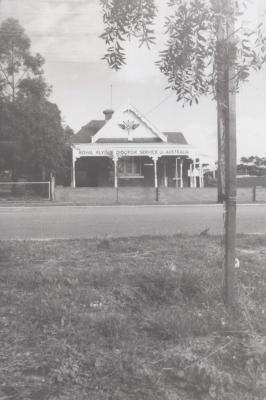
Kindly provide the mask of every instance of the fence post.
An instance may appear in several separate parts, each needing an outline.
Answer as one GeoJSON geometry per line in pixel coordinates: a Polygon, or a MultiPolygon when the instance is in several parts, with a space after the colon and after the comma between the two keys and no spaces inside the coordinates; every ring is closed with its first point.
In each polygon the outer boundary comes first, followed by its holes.
{"type": "Polygon", "coordinates": [[[159,200],[159,189],[157,186],[155,189],[155,201],[158,202],[159,200]]]}
{"type": "Polygon", "coordinates": [[[257,184],[253,185],[252,192],[252,201],[255,202],[256,202],[256,185],[257,184]]]}
{"type": "Polygon", "coordinates": [[[50,202],[51,199],[51,182],[49,179],[48,184],[48,198],[50,202]]]}
{"type": "Polygon", "coordinates": [[[50,194],[49,199],[52,201],[56,200],[55,199],[55,178],[53,174],[51,172],[50,177],[49,186],[50,190],[50,194]]]}

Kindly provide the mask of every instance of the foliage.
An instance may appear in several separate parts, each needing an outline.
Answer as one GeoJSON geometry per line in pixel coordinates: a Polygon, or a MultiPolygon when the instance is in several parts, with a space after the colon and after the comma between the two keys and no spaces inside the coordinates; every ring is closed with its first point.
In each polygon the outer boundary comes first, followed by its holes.
{"type": "Polygon", "coordinates": [[[73,129],[68,126],[63,126],[63,144],[64,144],[63,148],[62,161],[61,163],[57,165],[56,172],[56,181],[58,185],[70,186],[71,181],[72,159],[72,151],[70,147],[69,145],[68,147],[69,139],[74,133],[73,129]]]}
{"type": "Polygon", "coordinates": [[[0,140],[1,144],[0,155],[0,170],[12,170],[12,177],[15,181],[20,175],[32,179],[48,179],[50,172],[57,172],[64,165],[66,152],[65,141],[67,134],[62,125],[61,115],[57,106],[47,100],[52,89],[45,82],[42,69],[45,59],[39,54],[31,55],[30,48],[30,40],[17,20],[10,18],[2,23],[0,29],[0,140]]]}
{"type": "Polygon", "coordinates": [[[20,135],[23,116],[22,115],[16,104],[8,101],[1,101],[0,104],[0,163],[0,170],[8,170],[12,169],[12,166],[17,164],[19,155],[22,152],[21,145],[20,135]]]}
{"type": "MultiPolygon", "coordinates": [[[[178,101],[182,100],[190,102],[194,101],[198,102],[198,97],[204,94],[212,94],[216,99],[223,91],[224,85],[223,70],[233,66],[235,73],[235,87],[238,91],[240,81],[245,81],[248,77],[252,68],[259,69],[265,60],[265,47],[266,41],[262,33],[262,25],[258,27],[256,31],[242,27],[236,31],[233,41],[227,39],[231,33],[226,23],[230,15],[234,15],[230,5],[223,1],[217,0],[208,1],[204,0],[194,0],[188,3],[181,0],[172,0],[169,4],[172,9],[172,15],[166,19],[166,27],[169,38],[166,45],[166,50],[161,52],[161,59],[158,63],[161,71],[168,77],[169,87],[176,92],[178,101]]],[[[238,10],[236,21],[240,18],[244,11],[238,10]]]]}
{"type": "Polygon", "coordinates": [[[241,163],[249,165],[251,164],[255,165],[259,167],[266,167],[266,158],[264,157],[254,156],[251,156],[247,157],[242,157],[240,161],[241,163]]]}
{"type": "MultiPolygon", "coordinates": [[[[166,18],[165,27],[168,38],[165,48],[160,54],[160,59],[157,64],[161,71],[168,79],[169,87],[176,92],[177,101],[188,102],[197,102],[200,95],[211,94],[216,98],[218,92],[223,90],[224,84],[221,74],[225,66],[233,65],[235,70],[236,89],[238,89],[239,82],[247,80],[251,69],[259,69],[265,61],[266,40],[261,25],[254,30],[241,26],[235,33],[234,43],[227,39],[229,33],[226,21],[234,15],[229,2],[222,0],[168,0],[169,14],[166,18]]],[[[134,6],[130,7],[131,1],[111,0],[102,2],[105,31],[102,36],[109,48],[105,58],[111,67],[119,70],[125,62],[125,56],[121,42],[127,37],[140,35],[140,26],[146,25],[148,32],[152,35],[152,39],[142,33],[141,38],[141,43],[151,44],[154,39],[154,31],[149,29],[155,18],[155,4],[153,0],[134,0],[134,6]],[[144,16],[135,12],[139,9],[144,5],[146,10],[144,16]]],[[[241,1],[235,19],[238,24],[247,5],[245,1],[241,1]]]]}
{"type": "Polygon", "coordinates": [[[156,14],[156,9],[154,0],[102,0],[100,1],[103,11],[103,19],[105,26],[105,30],[101,36],[104,40],[107,46],[107,54],[103,57],[113,69],[117,70],[121,68],[126,59],[122,43],[126,39],[130,39],[132,36],[137,38],[141,47],[145,43],[148,47],[154,43],[155,38],[154,36],[153,21],[156,14]]]}
{"type": "Polygon", "coordinates": [[[33,97],[28,99],[20,103],[26,117],[26,127],[23,139],[23,144],[27,149],[28,159],[23,158],[26,162],[26,166],[31,172],[33,171],[37,172],[37,176],[41,176],[44,174],[43,178],[48,179],[47,172],[55,172],[59,168],[63,161],[64,137],[64,131],[62,125],[60,112],[56,104],[53,104],[48,101],[43,99],[38,102],[35,102],[33,97]]]}
{"type": "Polygon", "coordinates": [[[48,88],[43,79],[43,72],[42,67],[44,63],[43,57],[39,54],[31,55],[30,50],[30,41],[25,32],[17,20],[10,18],[2,22],[0,29],[0,96],[14,100],[18,96],[26,97],[28,93],[36,93],[37,90],[40,95],[44,96],[48,94],[50,89],[48,88]]]}
{"type": "Polygon", "coordinates": [[[238,173],[240,173],[257,176],[265,175],[266,173],[266,159],[265,157],[251,156],[249,157],[242,157],[239,164],[237,166],[238,173]]]}
{"type": "Polygon", "coordinates": [[[44,99],[35,102],[35,97],[28,97],[11,102],[7,101],[2,103],[1,111],[0,134],[1,145],[0,158],[1,161],[0,168],[4,170],[12,170],[13,179],[23,176],[33,179],[47,179],[50,172],[55,172],[62,164],[65,150],[65,141],[64,132],[61,121],[61,116],[57,106],[44,99]]]}

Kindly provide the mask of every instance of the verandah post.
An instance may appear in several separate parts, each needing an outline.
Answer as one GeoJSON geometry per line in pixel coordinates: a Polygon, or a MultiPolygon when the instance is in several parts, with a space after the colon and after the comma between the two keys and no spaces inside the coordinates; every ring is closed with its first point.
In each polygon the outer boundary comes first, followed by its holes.
{"type": "Polygon", "coordinates": [[[183,188],[183,158],[181,158],[180,161],[180,188],[183,188]]]}
{"type": "Polygon", "coordinates": [[[190,188],[193,188],[193,183],[194,185],[193,179],[192,164],[193,163],[190,163],[189,168],[189,172],[190,182],[189,180],[190,186],[189,184],[190,188]]]}
{"type": "Polygon", "coordinates": [[[154,165],[154,181],[156,196],[156,201],[160,200],[159,199],[158,184],[158,176],[157,165],[158,157],[153,157],[154,165]]]}
{"type": "Polygon", "coordinates": [[[177,189],[178,187],[178,159],[176,156],[175,163],[175,183],[177,189]]]}
{"type": "Polygon", "coordinates": [[[166,164],[166,160],[164,157],[164,165],[163,163],[164,167],[164,187],[168,187],[168,182],[167,171],[166,164]]]}
{"type": "Polygon", "coordinates": [[[202,188],[204,187],[203,174],[203,168],[200,158],[199,161],[199,187],[202,188]]]}
{"type": "Polygon", "coordinates": [[[194,158],[193,161],[193,187],[196,188],[197,188],[197,182],[196,171],[197,167],[196,158],[194,158]]]}
{"type": "Polygon", "coordinates": [[[117,167],[118,159],[115,155],[113,158],[114,168],[114,187],[116,191],[116,202],[120,201],[119,200],[118,183],[118,169],[117,167]]]}
{"type": "Polygon", "coordinates": [[[118,180],[117,167],[117,163],[118,159],[115,157],[113,158],[114,166],[114,186],[117,190],[118,186],[118,180]]]}

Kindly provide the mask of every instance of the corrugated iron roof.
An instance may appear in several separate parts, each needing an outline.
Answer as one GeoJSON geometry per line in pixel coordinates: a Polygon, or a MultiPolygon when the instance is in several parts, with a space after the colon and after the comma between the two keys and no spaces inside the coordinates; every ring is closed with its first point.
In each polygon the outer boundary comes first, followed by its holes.
{"type": "Polygon", "coordinates": [[[168,142],[169,143],[184,144],[184,145],[188,144],[188,143],[184,136],[182,132],[162,132],[167,136],[168,142]]]}
{"type": "Polygon", "coordinates": [[[70,138],[69,142],[72,143],[91,143],[91,137],[93,136],[105,125],[106,121],[104,120],[91,120],[89,123],[84,126],[75,134],[70,138]]]}
{"type": "MultiPolygon", "coordinates": [[[[91,143],[91,138],[105,125],[106,121],[104,120],[92,120],[84,126],[75,134],[69,139],[69,143],[77,143],[75,144],[82,143],[91,143]]],[[[163,132],[167,137],[168,143],[172,143],[184,145],[188,144],[182,132],[163,132]]],[[[143,143],[152,142],[158,142],[159,138],[151,140],[147,140],[137,139],[133,142],[143,143]]],[[[113,142],[117,143],[119,140],[115,139],[101,139],[97,142],[108,143],[113,142]]],[[[120,140],[121,142],[128,140],[120,140]]]]}

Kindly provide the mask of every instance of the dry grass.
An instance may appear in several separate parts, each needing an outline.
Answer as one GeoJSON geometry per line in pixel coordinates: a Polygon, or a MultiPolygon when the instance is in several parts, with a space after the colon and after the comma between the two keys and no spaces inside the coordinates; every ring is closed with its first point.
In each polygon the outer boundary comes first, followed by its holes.
{"type": "Polygon", "coordinates": [[[0,399],[51,400],[124,400],[233,399],[264,399],[266,384],[266,342],[265,338],[266,324],[266,271],[265,267],[266,237],[238,237],[238,256],[242,266],[237,270],[239,302],[235,315],[229,315],[224,307],[221,292],[222,271],[221,266],[221,238],[176,236],[171,237],[146,237],[121,239],[58,241],[48,242],[0,242],[0,399]]]}

